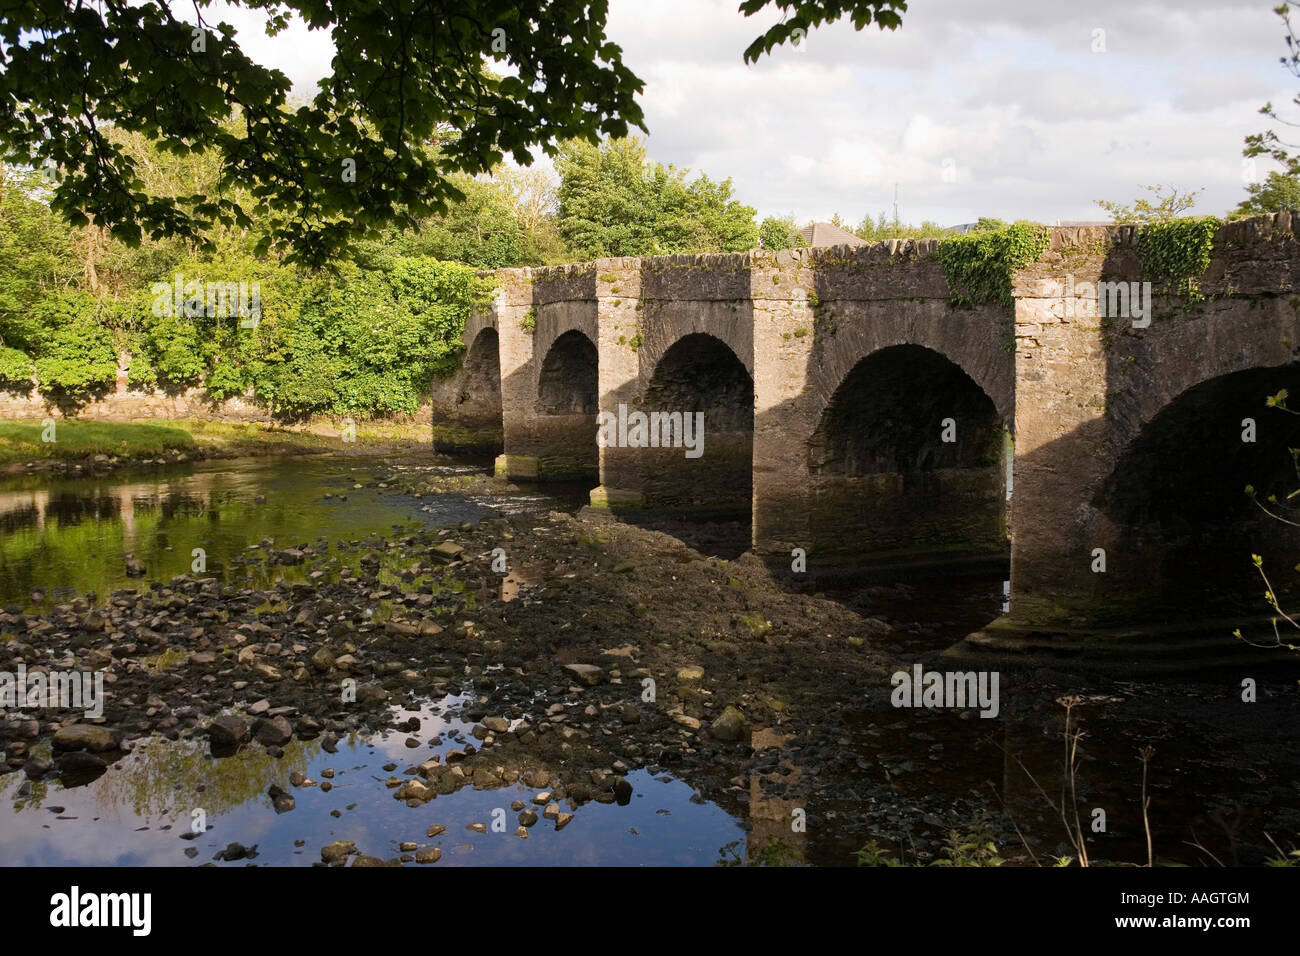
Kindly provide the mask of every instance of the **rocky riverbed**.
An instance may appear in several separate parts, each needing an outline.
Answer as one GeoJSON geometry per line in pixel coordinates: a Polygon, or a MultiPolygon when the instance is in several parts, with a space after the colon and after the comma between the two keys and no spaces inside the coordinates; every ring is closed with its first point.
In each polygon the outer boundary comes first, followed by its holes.
{"type": "MultiPolygon", "coordinates": [[[[1133,826],[1140,769],[1134,748],[1149,742],[1160,754],[1152,773],[1157,836],[1170,861],[1199,862],[1183,845],[1192,831],[1206,850],[1254,863],[1271,854],[1263,833],[1300,834],[1298,762],[1277,749],[1300,721],[1295,687],[1263,682],[1254,708],[1239,705],[1236,682],[1143,685],[1040,669],[1003,674],[999,718],[985,721],[974,711],[903,711],[890,706],[891,673],[932,657],[951,639],[858,603],[789,591],[753,555],[727,560],[693,549],[674,537],[585,510],[491,516],[453,528],[420,527],[356,538],[262,541],[228,560],[265,587],[195,574],[50,605],[8,606],[0,616],[0,670],[103,671],[107,695],[102,717],[10,707],[0,727],[5,770],[38,782],[84,785],[159,746],[225,760],[259,753],[266,813],[288,814],[305,795],[325,800],[333,782],[308,776],[303,747],[318,757],[366,740],[399,740],[401,758],[384,762],[384,797],[415,812],[466,791],[510,791],[510,834],[565,830],[586,805],[626,805],[654,777],[688,781],[693,793],[743,822],[734,861],[853,863],[855,850],[875,838],[918,863],[935,859],[949,831],[983,827],[1009,857],[1027,862],[1069,850],[1058,814],[1040,798],[1059,784],[1065,694],[1082,698],[1073,713],[1094,737],[1077,779],[1083,798],[1111,808],[1113,840],[1096,852],[1134,861],[1143,834],[1133,826]],[[1240,823],[1210,833],[1234,806],[1240,823]]],[[[438,478],[377,465],[366,485],[400,486],[426,500],[452,489],[487,499],[516,493],[493,479],[438,478]]],[[[388,853],[352,837],[317,846],[320,864],[429,863],[443,854],[421,838],[388,853]]],[[[472,841],[500,821],[463,820],[472,841]]],[[[221,851],[224,862],[245,859],[236,844],[221,851]]]]}

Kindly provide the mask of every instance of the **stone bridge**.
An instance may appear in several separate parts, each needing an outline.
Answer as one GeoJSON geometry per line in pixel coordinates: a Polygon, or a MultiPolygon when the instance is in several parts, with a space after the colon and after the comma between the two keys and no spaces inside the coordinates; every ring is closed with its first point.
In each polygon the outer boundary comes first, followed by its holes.
{"type": "Polygon", "coordinates": [[[1243,489],[1282,496],[1299,485],[1289,448],[1300,448],[1300,417],[1267,405],[1266,397],[1288,387],[1300,409],[1300,216],[1283,213],[1222,226],[1195,304],[1156,292],[1147,321],[1114,312],[1124,304],[1098,291],[1097,283],[1142,282],[1133,228],[1054,228],[1046,254],[1013,277],[1014,306],[955,307],[933,240],[905,240],[860,247],[600,260],[580,265],[498,271],[494,305],[467,323],[465,371],[477,405],[501,416],[505,449],[496,468],[514,480],[590,480],[592,505],[704,515],[740,512],[751,518],[753,551],[787,567],[801,548],[811,572],[836,565],[1010,556],[1010,609],[1004,624],[1043,630],[1208,616],[1260,600],[1262,585],[1250,555],[1269,554],[1276,584],[1285,584],[1300,556],[1295,529],[1266,516],[1243,489]],[[629,447],[636,439],[598,442],[598,414],[620,415],[637,412],[703,412],[703,454],[690,458],[681,447],[629,447]]]}

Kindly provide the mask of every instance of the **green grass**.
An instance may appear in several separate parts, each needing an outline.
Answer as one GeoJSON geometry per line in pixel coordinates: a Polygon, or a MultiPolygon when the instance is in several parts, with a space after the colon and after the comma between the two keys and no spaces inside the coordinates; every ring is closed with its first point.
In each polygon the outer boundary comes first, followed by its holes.
{"type": "MultiPolygon", "coordinates": [[[[964,833],[954,829],[949,831],[939,857],[927,865],[934,867],[1001,867],[1004,861],[989,833],[986,822],[977,817],[972,822],[968,831],[964,833]]],[[[858,865],[862,867],[894,867],[920,865],[907,863],[872,839],[856,853],[858,865]]]]}
{"type": "Polygon", "coordinates": [[[187,660],[189,655],[186,651],[176,648],[169,648],[159,654],[144,658],[142,663],[154,674],[159,674],[187,660]]]}
{"type": "Polygon", "coordinates": [[[59,420],[54,427],[54,442],[41,441],[44,428],[39,422],[0,422],[0,462],[64,458],[88,458],[98,454],[126,457],[146,457],[172,450],[189,451],[195,447],[194,437],[184,429],[168,424],[123,424],[68,420],[59,420]]]}
{"type": "Polygon", "coordinates": [[[238,423],[193,419],[158,419],[146,422],[116,423],[72,419],[55,421],[54,442],[41,441],[45,429],[39,421],[0,422],[0,463],[62,459],[66,460],[87,459],[100,454],[128,459],[155,458],[174,451],[190,453],[206,448],[218,448],[238,454],[275,449],[326,449],[429,441],[427,422],[357,422],[355,444],[341,445],[338,424],[325,420],[310,427],[279,427],[264,423],[238,423]]]}
{"type": "MultiPolygon", "coordinates": [[[[197,419],[158,420],[165,424],[184,429],[198,440],[240,446],[258,446],[290,444],[303,447],[335,448],[340,445],[341,421],[323,417],[306,425],[283,427],[259,422],[237,423],[197,419]]],[[[377,420],[355,422],[355,445],[368,445],[412,442],[429,443],[429,422],[397,422],[377,420]]]]}

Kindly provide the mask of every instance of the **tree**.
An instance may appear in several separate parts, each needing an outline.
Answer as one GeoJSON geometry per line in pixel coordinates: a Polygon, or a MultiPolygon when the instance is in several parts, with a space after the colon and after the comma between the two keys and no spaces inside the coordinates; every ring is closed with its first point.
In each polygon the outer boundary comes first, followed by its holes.
{"type": "MultiPolygon", "coordinates": [[[[715,182],[703,173],[687,185],[684,194],[674,189],[668,195],[681,200],[683,214],[691,223],[689,239],[674,251],[731,252],[751,250],[758,245],[758,233],[755,223],[756,209],[742,204],[732,197],[733,184],[731,178],[715,182]]],[[[687,171],[683,170],[679,182],[683,182],[687,171]]]]}
{"type": "Polygon", "coordinates": [[[793,215],[789,215],[779,218],[770,216],[764,219],[759,227],[759,232],[762,248],[770,250],[780,250],[800,247],[804,245],[804,240],[793,215]]]}
{"type": "Polygon", "coordinates": [[[732,199],[732,180],[716,182],[703,175],[688,183],[688,171],[649,161],[641,139],[610,140],[598,146],[582,141],[565,143],[556,164],[560,177],[557,222],[559,233],[578,257],[587,259],[614,256],[636,256],[688,252],[744,251],[756,247],[758,235],[754,222],[755,210],[732,199]]]}
{"type": "MultiPolygon", "coordinates": [[[[78,228],[96,224],[131,246],[148,237],[178,236],[205,246],[213,226],[251,228],[255,218],[267,224],[256,251],[284,248],[292,260],[318,266],[347,251],[353,238],[443,212],[460,196],[454,176],[486,174],[507,156],[528,166],[535,148],[553,155],[562,139],[621,138],[645,123],[636,96],[644,85],[622,62],[622,50],[605,37],[609,0],[387,0],[382,5],[326,3],[321,0],[232,0],[232,5],[266,12],[268,35],[278,35],[296,15],[311,29],[329,30],[335,47],[332,70],[305,104],[290,104],[291,83],[282,72],[257,64],[241,50],[233,26],[203,18],[213,0],[194,0],[195,23],[179,20],[166,0],[28,0],[7,6],[0,24],[0,154],[20,163],[59,171],[51,207],[78,228]],[[179,155],[212,155],[221,173],[216,191],[169,194],[146,184],[138,162],[109,133],[116,127],[179,155]],[[238,112],[242,136],[222,125],[238,112]],[[512,75],[496,76],[485,67],[488,60],[512,75]]],[[[774,5],[783,16],[744,51],[748,62],[822,23],[849,16],[857,27],[897,28],[905,0],[747,0],[740,9],[748,17],[774,5]]]]}
{"type": "Polygon", "coordinates": [[[1251,183],[1246,188],[1250,195],[1229,215],[1233,218],[1290,210],[1300,209],[1300,176],[1294,173],[1271,171],[1264,183],[1251,183]]]}
{"type": "Polygon", "coordinates": [[[374,233],[379,225],[439,213],[460,196],[453,175],[486,173],[506,155],[528,164],[533,147],[552,148],[556,137],[623,135],[643,121],[635,96],[643,87],[605,36],[606,0],[393,0],[382,8],[304,0],[243,0],[238,4],[268,13],[267,33],[276,35],[296,13],[313,29],[329,29],[335,46],[334,69],[308,103],[292,108],[288,78],[249,59],[238,46],[234,27],[203,19],[211,0],[197,0],[194,24],[179,21],[163,0],[110,0],[91,6],[72,0],[28,0],[0,22],[0,143],[6,153],[39,167],[49,163],[61,173],[51,206],[76,225],[103,224],[128,244],[147,236],[178,235],[202,244],[213,225],[251,227],[254,217],[269,224],[257,251],[284,244],[296,259],[316,265],[344,249],[353,235],[374,233]],[[106,133],[111,126],[142,135],[181,155],[213,151],[222,171],[218,191],[173,195],[146,188],[137,162],[106,133]],[[243,118],[243,135],[235,136],[222,124],[237,109],[243,118]],[[495,77],[484,67],[486,59],[511,67],[515,76],[495,77]]]}
{"type": "Polygon", "coordinates": [[[482,269],[520,266],[524,254],[525,234],[508,194],[498,182],[457,175],[453,180],[464,198],[449,205],[445,213],[421,220],[415,230],[399,234],[394,241],[403,254],[464,263],[482,269]]]}
{"type": "Polygon", "coordinates": [[[557,182],[547,170],[541,168],[504,165],[494,171],[494,179],[501,184],[521,226],[530,233],[539,229],[546,219],[554,216],[557,205],[557,182]]]}
{"type": "MultiPolygon", "coordinates": [[[[1271,171],[1264,182],[1251,182],[1246,186],[1249,196],[1230,214],[1231,218],[1300,208],[1300,157],[1291,152],[1295,145],[1284,141],[1274,129],[1247,136],[1243,155],[1252,159],[1261,156],[1267,156],[1284,166],[1282,171],[1271,171]]],[[[1290,6],[1284,3],[1274,10],[1282,18],[1286,31],[1287,56],[1280,58],[1280,63],[1294,76],[1300,79],[1300,40],[1290,19],[1290,6]]],[[[1296,127],[1299,123],[1282,119],[1270,102],[1258,111],[1281,125],[1296,127]]],[[[1291,102],[1300,107],[1300,93],[1291,102]]]]}
{"type": "Polygon", "coordinates": [[[652,190],[646,175],[647,158],[644,144],[636,138],[609,141],[599,147],[581,140],[564,144],[555,164],[561,180],[558,190],[558,224],[561,235],[580,258],[594,258],[602,256],[645,255],[654,251],[655,241],[653,216],[649,203],[652,190]]]}
{"type": "Polygon", "coordinates": [[[850,17],[857,31],[874,22],[879,28],[893,30],[902,24],[900,13],[907,11],[907,0],[745,0],[739,8],[747,18],[774,4],[782,12],[782,19],[749,45],[744,54],[745,63],[753,63],[777,46],[787,42],[797,43],[805,39],[809,32],[824,23],[832,23],[845,16],[850,17]]]}
{"type": "Polygon", "coordinates": [[[865,216],[861,223],[851,231],[856,235],[868,241],[878,241],[892,239],[915,238],[937,238],[951,234],[949,230],[932,221],[923,221],[919,226],[895,222],[882,210],[874,222],[869,214],[865,216]]]}
{"type": "Polygon", "coordinates": [[[524,233],[523,250],[520,265],[548,265],[570,261],[572,257],[559,234],[556,218],[558,203],[557,190],[558,184],[552,171],[537,167],[520,167],[507,164],[498,168],[493,176],[502,186],[524,233]]]}
{"type": "Polygon", "coordinates": [[[1196,198],[1202,190],[1180,193],[1176,187],[1167,187],[1160,185],[1149,185],[1142,187],[1154,194],[1157,200],[1154,204],[1148,199],[1140,198],[1130,205],[1101,200],[1094,201],[1109,213],[1114,223],[1144,225],[1176,219],[1195,205],[1196,198]]]}

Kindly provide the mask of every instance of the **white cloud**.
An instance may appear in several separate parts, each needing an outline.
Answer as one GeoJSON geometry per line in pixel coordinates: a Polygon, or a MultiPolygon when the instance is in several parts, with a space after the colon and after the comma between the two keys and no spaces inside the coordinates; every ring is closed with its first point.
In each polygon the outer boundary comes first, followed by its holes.
{"type": "Polygon", "coordinates": [[[613,0],[609,32],[647,82],[645,104],[651,156],[735,179],[737,195],[767,215],[793,211],[802,218],[825,217],[836,211],[853,220],[889,208],[898,182],[904,219],[959,222],[985,215],[1007,218],[1104,218],[1094,199],[1132,199],[1146,182],[1205,189],[1199,211],[1221,213],[1243,198],[1240,165],[1243,137],[1260,129],[1259,105],[1291,99],[1277,59],[1284,49],[1281,24],[1268,5],[1225,0],[1100,0],[1074,7],[1037,0],[936,0],[909,10],[899,31],[854,30],[844,22],[813,32],[804,53],[783,49],[748,70],[749,83],[734,78],[744,46],[769,22],[739,17],[731,0],[661,1],[613,0]],[[1096,29],[1105,30],[1105,53],[1093,52],[1096,29]]]}
{"type": "MultiPolygon", "coordinates": [[[[897,32],[835,24],[813,31],[803,52],[782,48],[748,67],[741,58],[746,45],[776,19],[771,9],[747,19],[738,13],[736,0],[612,0],[608,34],[646,85],[643,100],[652,158],[734,180],[737,197],[769,215],[791,212],[804,219],[840,213],[851,220],[889,208],[898,182],[904,219],[963,223],[984,214],[1006,218],[1102,218],[1093,199],[1134,199],[1145,182],[1206,189],[1198,211],[1220,213],[1242,199],[1241,152],[1244,136],[1265,127],[1256,110],[1266,101],[1289,103],[1297,84],[1276,62],[1285,50],[1281,22],[1262,0],[1096,0],[1076,5],[1034,0],[931,0],[913,5],[897,32]],[[1093,53],[1096,29],[1105,30],[1105,53],[1093,53]]],[[[260,14],[214,7],[207,17],[234,22],[252,58],[280,68],[308,92],[328,70],[332,50],[328,35],[296,25],[274,40],[262,35],[260,14]]]]}

